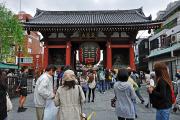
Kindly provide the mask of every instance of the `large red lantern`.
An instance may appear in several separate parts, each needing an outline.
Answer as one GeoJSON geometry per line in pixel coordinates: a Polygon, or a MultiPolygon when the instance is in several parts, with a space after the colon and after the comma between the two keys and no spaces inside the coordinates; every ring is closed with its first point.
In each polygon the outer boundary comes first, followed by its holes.
{"type": "Polygon", "coordinates": [[[100,59],[100,48],[98,44],[94,42],[84,42],[86,43],[82,43],[80,46],[79,51],[79,59],[80,63],[84,64],[88,64],[93,65],[98,63],[100,59]]]}

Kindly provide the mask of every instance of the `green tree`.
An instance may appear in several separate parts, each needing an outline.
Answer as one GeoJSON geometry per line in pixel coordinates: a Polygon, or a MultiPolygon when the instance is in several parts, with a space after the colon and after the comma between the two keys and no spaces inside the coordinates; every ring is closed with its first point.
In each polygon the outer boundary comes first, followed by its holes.
{"type": "MultiPolygon", "coordinates": [[[[4,4],[0,3],[0,48],[1,56],[3,55],[8,55],[8,54],[13,51],[11,51],[12,45],[15,45],[21,47],[23,46],[23,42],[24,38],[22,25],[21,24],[17,18],[11,11],[6,8],[4,4]]],[[[0,61],[2,61],[2,57],[0,59],[0,61]]]]}

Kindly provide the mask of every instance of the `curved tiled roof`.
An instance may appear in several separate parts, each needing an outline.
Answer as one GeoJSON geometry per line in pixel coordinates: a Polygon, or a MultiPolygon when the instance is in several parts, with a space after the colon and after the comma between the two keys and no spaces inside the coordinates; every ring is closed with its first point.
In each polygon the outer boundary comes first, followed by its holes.
{"type": "Polygon", "coordinates": [[[140,9],[124,10],[113,10],[95,11],[46,11],[37,9],[36,14],[33,19],[26,23],[31,24],[51,24],[68,25],[66,24],[72,25],[93,24],[119,24],[140,23],[144,23],[151,22],[151,16],[147,17],[144,14],[141,7],[140,9]]]}

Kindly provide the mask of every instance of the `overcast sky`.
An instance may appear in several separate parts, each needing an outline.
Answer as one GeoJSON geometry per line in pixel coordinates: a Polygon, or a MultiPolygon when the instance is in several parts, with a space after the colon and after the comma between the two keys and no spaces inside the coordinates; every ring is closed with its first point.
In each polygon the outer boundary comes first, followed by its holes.
{"type": "Polygon", "coordinates": [[[160,10],[165,10],[169,2],[177,1],[177,0],[0,0],[0,3],[5,3],[6,7],[13,11],[14,13],[18,13],[20,10],[20,1],[21,1],[21,11],[26,11],[24,12],[31,14],[33,17],[37,8],[44,10],[57,10],[55,11],[62,10],[119,10],[136,9],[142,7],[143,7],[143,10],[146,16],[148,16],[151,14],[153,19],[157,18],[156,17],[157,12],[160,10]]]}

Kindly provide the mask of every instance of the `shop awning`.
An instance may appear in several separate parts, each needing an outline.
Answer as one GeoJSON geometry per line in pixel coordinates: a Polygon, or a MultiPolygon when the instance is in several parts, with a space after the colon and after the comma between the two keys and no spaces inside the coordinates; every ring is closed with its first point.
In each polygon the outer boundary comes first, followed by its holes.
{"type": "Polygon", "coordinates": [[[12,64],[0,63],[0,69],[18,69],[18,66],[14,64],[12,64]]]}

